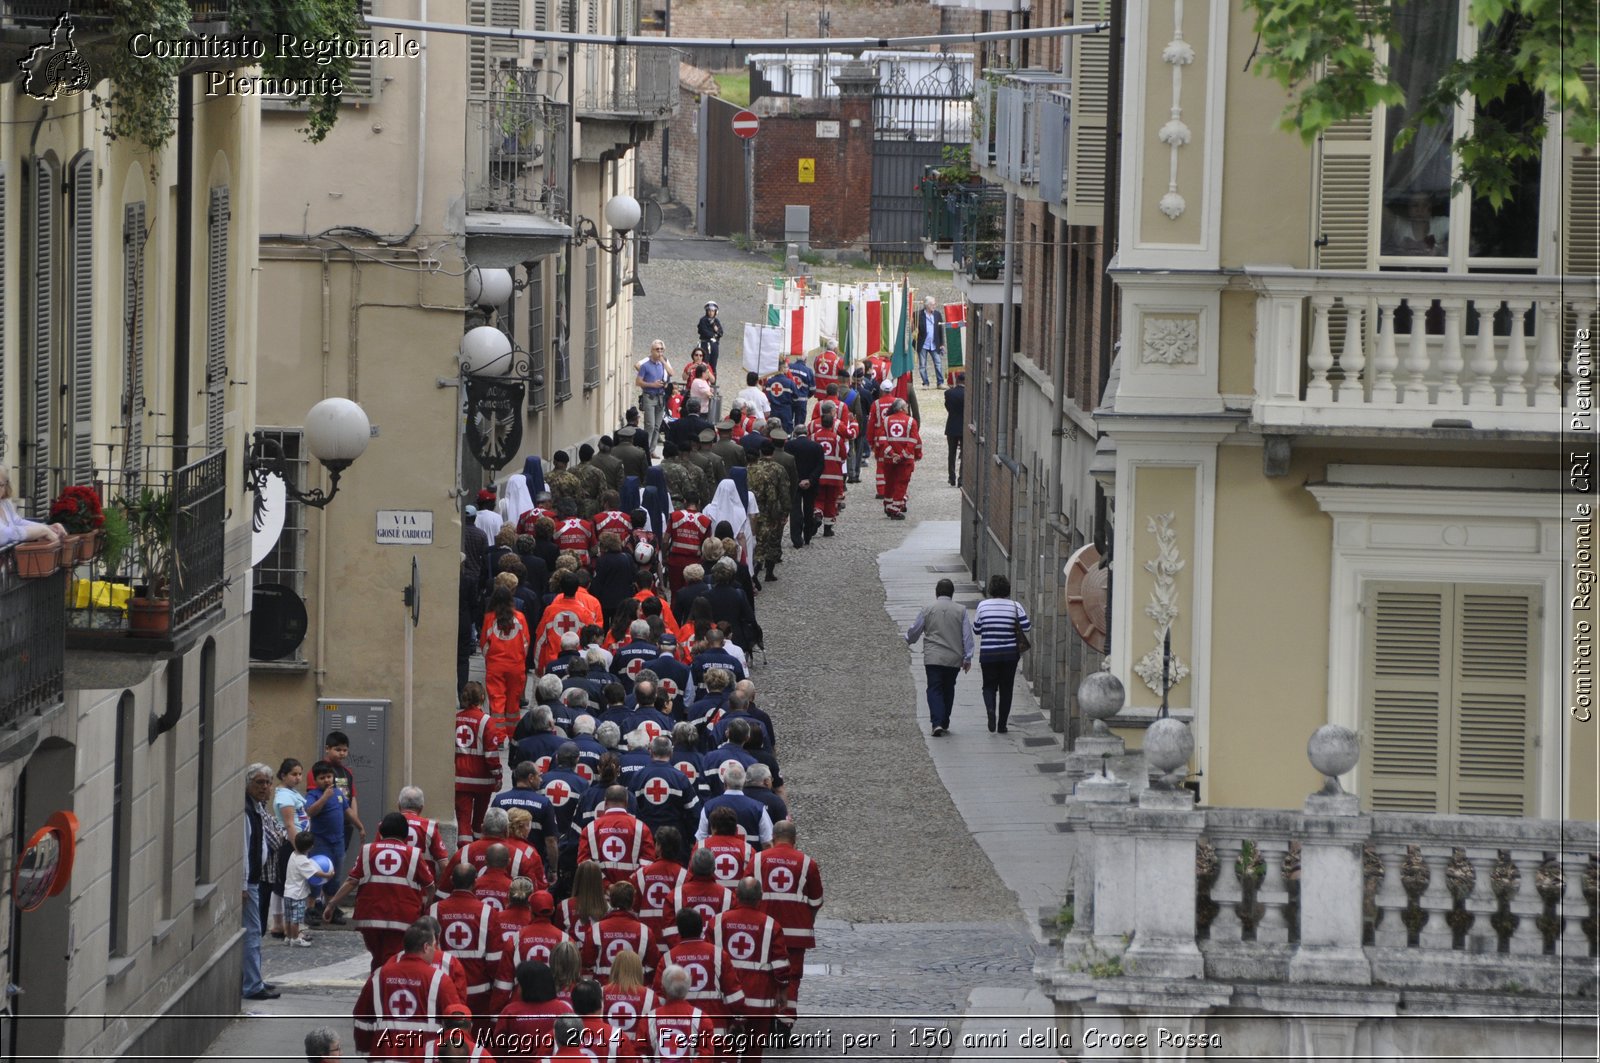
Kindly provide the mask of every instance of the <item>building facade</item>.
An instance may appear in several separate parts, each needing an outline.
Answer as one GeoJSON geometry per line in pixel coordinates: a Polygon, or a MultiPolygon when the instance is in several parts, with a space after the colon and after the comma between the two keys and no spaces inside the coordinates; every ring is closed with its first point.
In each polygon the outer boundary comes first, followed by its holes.
{"type": "MultiPolygon", "coordinates": [[[[633,381],[632,304],[639,240],[619,241],[603,220],[604,203],[619,193],[635,194],[637,148],[673,115],[678,95],[678,60],[669,50],[544,44],[454,34],[400,32],[415,43],[414,57],[374,58],[325,143],[308,145],[296,132],[297,115],[268,109],[263,117],[262,298],[286,312],[263,316],[259,338],[268,363],[261,392],[261,423],[297,447],[303,413],[323,396],[344,396],[359,401],[373,422],[373,442],[335,504],[316,514],[292,505],[285,535],[254,581],[288,586],[306,607],[305,639],[279,659],[251,664],[251,752],[262,759],[318,757],[332,715],[382,738],[359,737],[357,773],[370,772],[380,792],[359,794],[368,830],[405,783],[420,784],[438,813],[449,809],[454,778],[449,759],[406,752],[447,749],[453,724],[461,518],[479,488],[521,468],[521,455],[571,450],[620,424],[633,381]],[[504,437],[504,473],[481,466],[463,436],[468,419],[459,350],[464,331],[487,323],[501,328],[517,350],[510,362],[526,390],[513,433],[504,437]],[[516,285],[508,302],[494,309],[467,305],[465,274],[478,267],[510,270],[516,285]],[[413,557],[423,597],[416,620],[401,595],[412,579],[413,557]],[[386,536],[377,529],[386,520],[432,533],[386,536]]],[[[563,7],[425,2],[382,14],[447,24],[624,33],[611,5],[591,1],[563,7]]]]}
{"type": "MultiPolygon", "coordinates": [[[[244,444],[254,420],[258,107],[252,98],[206,98],[192,72],[179,78],[177,128],[159,152],[107,134],[106,95],[102,27],[87,19],[76,26],[88,84],[48,102],[29,94],[42,88],[26,77],[0,84],[0,456],[23,514],[42,518],[65,486],[93,486],[108,509],[149,491],[173,517],[171,567],[96,558],[36,579],[21,578],[14,548],[0,553],[0,838],[7,888],[0,892],[0,977],[11,988],[0,1016],[0,1053],[6,1057],[119,1058],[199,1054],[238,1005],[241,880],[240,839],[247,697],[249,497],[244,490],[244,444]],[[24,845],[55,812],[75,817],[75,857],[54,894],[32,911],[20,911],[13,885],[24,845]],[[123,607],[93,608],[89,585],[150,594],[167,632],[156,638],[133,638],[123,607]],[[163,599],[148,588],[165,577],[170,588],[163,599]]],[[[9,11],[0,42],[6,56],[50,39],[55,10],[39,21],[9,11]]]]}
{"type": "MultiPolygon", "coordinates": [[[[1162,702],[1162,645],[1170,634],[1168,705],[1193,728],[1197,787],[1209,805],[1296,807],[1304,797],[1303,737],[1323,723],[1340,723],[1361,735],[1362,757],[1347,782],[1371,810],[1562,818],[1595,802],[1593,743],[1572,740],[1564,627],[1573,589],[1561,556],[1560,479],[1552,464],[1576,381],[1572,339],[1596,312],[1597,157],[1551,122],[1547,151],[1516,174],[1516,199],[1499,213],[1450,183],[1449,131],[1396,146],[1403,115],[1382,110],[1336,125],[1309,148],[1277,126],[1284,97],[1274,82],[1242,70],[1256,36],[1240,4],[1162,6],[1131,0],[1119,6],[1079,3],[1074,22],[1112,16],[1124,39],[1110,55],[1075,37],[1065,63],[995,75],[993,170],[1042,168],[1038,185],[1066,196],[1065,212],[1113,196],[1108,272],[1115,284],[1114,308],[1067,300],[1067,343],[1033,346],[1063,280],[1039,263],[1052,244],[1014,204],[1019,263],[1014,357],[976,353],[972,373],[990,372],[997,411],[975,416],[967,476],[973,528],[966,544],[977,571],[1005,571],[1042,605],[1061,590],[1059,556],[1034,566],[1023,456],[1050,453],[1089,419],[1100,450],[1054,462],[1068,496],[1089,497],[1091,472],[1110,488],[1110,668],[1129,692],[1119,723],[1133,745],[1162,702]],[[1067,415],[1030,420],[1031,349],[1059,350],[1072,389],[1104,365],[1074,341],[1079,329],[1111,329],[1120,349],[1104,399],[1067,415]],[[1061,107],[1032,109],[1042,124],[1066,116],[1060,182],[1053,178],[1055,133],[1006,118],[1003,93],[1035,90],[1069,73],[1061,107]],[[1108,136],[1116,156],[1093,177],[1082,170],[1108,136]]],[[[1478,45],[1464,6],[1448,5],[1449,33],[1410,23],[1400,28],[1419,50],[1397,58],[1419,82],[1478,45]]],[[[975,346],[1001,331],[983,318],[998,296],[994,272],[969,295],[979,305],[975,346]]]]}

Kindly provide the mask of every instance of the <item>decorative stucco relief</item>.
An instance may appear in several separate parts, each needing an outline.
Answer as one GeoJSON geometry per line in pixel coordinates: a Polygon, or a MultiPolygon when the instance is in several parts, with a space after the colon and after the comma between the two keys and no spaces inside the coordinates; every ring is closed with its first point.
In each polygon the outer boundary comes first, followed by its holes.
{"type": "Polygon", "coordinates": [[[1159,209],[1174,221],[1186,211],[1186,201],[1179,191],[1177,180],[1179,151],[1193,140],[1192,130],[1182,119],[1181,92],[1184,69],[1195,61],[1196,55],[1194,48],[1184,39],[1182,31],[1184,0],[1174,0],[1174,38],[1162,49],[1161,58],[1171,67],[1172,101],[1169,120],[1157,132],[1158,140],[1169,147],[1169,187],[1159,202],[1159,209]]]}
{"type": "MultiPolygon", "coordinates": [[[[1155,536],[1157,543],[1157,556],[1143,565],[1144,569],[1154,577],[1154,585],[1144,613],[1155,622],[1155,645],[1134,665],[1134,671],[1158,697],[1162,695],[1163,649],[1166,637],[1179,613],[1177,602],[1177,577],[1187,564],[1180,557],[1177,547],[1177,536],[1172,526],[1175,514],[1167,513],[1152,517],[1147,522],[1147,531],[1155,536]]],[[[1189,675],[1189,670],[1174,652],[1167,662],[1167,689],[1174,687],[1189,675]]]]}
{"type": "Polygon", "coordinates": [[[1193,318],[1180,318],[1148,316],[1143,319],[1141,363],[1167,366],[1196,364],[1199,359],[1199,341],[1198,322],[1193,318]]]}

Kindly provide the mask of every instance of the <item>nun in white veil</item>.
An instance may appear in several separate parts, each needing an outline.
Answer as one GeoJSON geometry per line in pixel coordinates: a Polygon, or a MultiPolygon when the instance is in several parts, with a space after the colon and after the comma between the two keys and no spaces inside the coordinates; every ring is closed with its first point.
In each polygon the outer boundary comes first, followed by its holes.
{"type": "MultiPolygon", "coordinates": [[[[526,471],[513,474],[506,479],[496,510],[504,522],[515,527],[519,526],[521,517],[533,508],[533,501],[528,484],[528,478],[526,471]]],[[[536,458],[528,458],[529,462],[539,460],[536,458]]]]}
{"type": "Polygon", "coordinates": [[[753,493],[745,493],[743,499],[733,478],[724,478],[718,485],[712,502],[701,511],[711,519],[713,530],[719,522],[727,521],[733,529],[733,537],[739,548],[739,560],[747,567],[751,567],[755,534],[753,518],[760,510],[753,493]]]}

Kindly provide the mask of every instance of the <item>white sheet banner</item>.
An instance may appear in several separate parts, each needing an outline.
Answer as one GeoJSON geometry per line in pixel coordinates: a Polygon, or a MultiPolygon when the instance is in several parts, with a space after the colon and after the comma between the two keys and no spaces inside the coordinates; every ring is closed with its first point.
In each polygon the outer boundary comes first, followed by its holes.
{"type": "Polygon", "coordinates": [[[747,322],[744,326],[743,353],[743,364],[746,371],[766,375],[776,372],[779,368],[785,335],[783,327],[773,327],[747,322]]]}

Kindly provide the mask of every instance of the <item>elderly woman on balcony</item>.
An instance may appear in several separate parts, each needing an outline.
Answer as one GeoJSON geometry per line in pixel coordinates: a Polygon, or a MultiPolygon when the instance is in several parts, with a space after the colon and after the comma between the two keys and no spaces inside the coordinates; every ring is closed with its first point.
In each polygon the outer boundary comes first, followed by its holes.
{"type": "Polygon", "coordinates": [[[46,524],[21,517],[12,498],[12,489],[9,471],[0,466],[0,548],[28,541],[45,540],[61,542],[68,534],[61,524],[46,524]]]}

